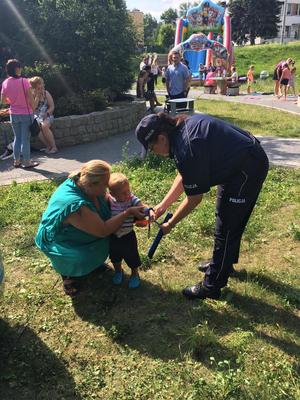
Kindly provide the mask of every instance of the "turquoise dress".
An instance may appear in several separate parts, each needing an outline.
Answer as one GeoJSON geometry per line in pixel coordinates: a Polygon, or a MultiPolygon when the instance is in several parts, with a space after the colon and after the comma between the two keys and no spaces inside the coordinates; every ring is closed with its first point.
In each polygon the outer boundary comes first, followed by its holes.
{"type": "Polygon", "coordinates": [[[69,276],[83,276],[91,272],[102,264],[108,256],[109,246],[109,237],[100,238],[82,231],[69,224],[65,225],[62,223],[70,214],[75,212],[83,205],[88,206],[93,212],[98,213],[102,220],[107,220],[111,216],[109,207],[106,201],[102,196],[98,198],[100,205],[99,211],[84,193],[80,190],[72,179],[68,179],[60,185],[50,198],[47,208],[43,214],[35,240],[36,244],[50,259],[53,267],[56,271],[62,275],[69,276]]]}

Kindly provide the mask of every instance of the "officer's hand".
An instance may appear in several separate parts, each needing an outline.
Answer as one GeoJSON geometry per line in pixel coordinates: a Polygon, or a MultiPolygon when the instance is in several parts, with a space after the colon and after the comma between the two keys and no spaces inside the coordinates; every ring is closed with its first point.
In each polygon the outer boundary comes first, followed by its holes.
{"type": "Polygon", "coordinates": [[[154,208],[154,219],[157,220],[160,216],[164,214],[166,210],[166,208],[161,205],[161,203],[157,205],[154,208]]]}
{"type": "Polygon", "coordinates": [[[167,235],[172,229],[172,227],[170,223],[168,222],[165,223],[161,225],[160,226],[161,231],[162,229],[163,235],[167,235]]]}

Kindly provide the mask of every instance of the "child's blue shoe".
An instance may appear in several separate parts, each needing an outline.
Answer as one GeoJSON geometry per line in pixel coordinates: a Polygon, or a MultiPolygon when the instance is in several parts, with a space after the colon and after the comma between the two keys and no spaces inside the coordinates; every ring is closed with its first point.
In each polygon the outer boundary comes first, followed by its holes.
{"type": "Polygon", "coordinates": [[[120,285],[122,283],[124,276],[124,275],[123,271],[116,271],[114,275],[112,280],[114,285],[120,285]]]}
{"type": "Polygon", "coordinates": [[[128,286],[130,289],[134,289],[139,287],[140,285],[140,280],[139,276],[131,276],[129,280],[128,286]]]}

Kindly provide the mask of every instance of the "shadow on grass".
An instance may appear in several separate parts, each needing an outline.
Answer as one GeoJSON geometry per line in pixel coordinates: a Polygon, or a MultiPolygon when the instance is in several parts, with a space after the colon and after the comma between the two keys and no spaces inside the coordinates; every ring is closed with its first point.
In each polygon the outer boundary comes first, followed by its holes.
{"type": "Polygon", "coordinates": [[[65,399],[72,400],[79,400],[82,398],[75,391],[75,382],[63,364],[57,357],[38,337],[32,330],[27,327],[19,326],[13,327],[9,326],[4,320],[0,320],[0,386],[1,400],[31,400],[35,399],[44,400],[48,399],[55,400],[65,399]]]}
{"type": "Polygon", "coordinates": [[[273,293],[279,295],[289,302],[289,304],[296,308],[300,308],[300,290],[293,287],[284,283],[276,281],[265,275],[260,273],[250,272],[245,271],[247,270],[242,270],[235,275],[234,278],[240,281],[255,281],[259,285],[264,288],[273,293]]]}
{"type": "MultiPolygon", "coordinates": [[[[237,293],[225,291],[222,299],[229,299],[234,309],[224,306],[216,307],[212,300],[203,302],[198,301],[192,302],[188,301],[177,291],[168,291],[143,280],[141,287],[134,291],[127,289],[127,281],[120,287],[113,287],[111,280],[112,274],[108,272],[104,274],[93,275],[85,279],[84,284],[86,288],[73,302],[75,312],[84,320],[105,328],[107,335],[122,346],[126,345],[138,351],[163,360],[182,359],[187,352],[193,358],[202,362],[208,367],[212,368],[209,357],[213,356],[218,360],[230,359],[234,363],[240,349],[232,349],[223,345],[218,339],[240,328],[253,332],[254,337],[262,338],[256,331],[255,325],[267,321],[275,325],[279,324],[286,329],[294,333],[297,329],[296,318],[293,314],[281,309],[274,307],[255,298],[242,296],[237,293]],[[200,340],[195,336],[195,327],[207,324],[217,335],[217,339],[206,346],[206,341],[200,340]],[[234,312],[236,307],[239,312],[234,312]]],[[[295,354],[299,347],[283,339],[280,343],[274,340],[273,344],[285,352],[295,354]]]]}

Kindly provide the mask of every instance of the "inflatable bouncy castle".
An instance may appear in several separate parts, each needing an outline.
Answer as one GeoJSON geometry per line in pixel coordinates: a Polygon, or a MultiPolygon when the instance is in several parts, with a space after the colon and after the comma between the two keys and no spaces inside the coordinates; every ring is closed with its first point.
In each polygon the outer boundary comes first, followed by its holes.
{"type": "Polygon", "coordinates": [[[199,65],[202,64],[207,68],[214,65],[220,72],[225,74],[230,68],[233,58],[233,48],[231,42],[231,25],[229,16],[226,9],[210,0],[201,0],[198,6],[194,6],[187,11],[185,18],[181,18],[177,20],[175,40],[175,47],[171,50],[177,50],[181,52],[185,60],[187,60],[194,80],[199,79],[199,65]]]}

